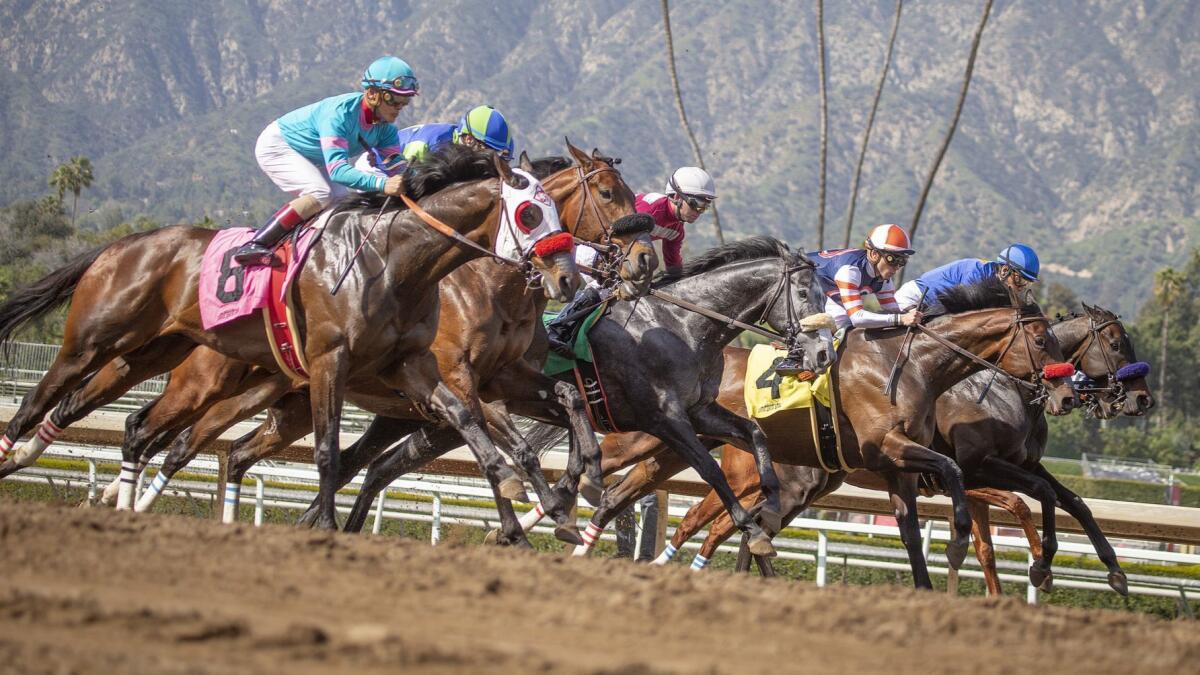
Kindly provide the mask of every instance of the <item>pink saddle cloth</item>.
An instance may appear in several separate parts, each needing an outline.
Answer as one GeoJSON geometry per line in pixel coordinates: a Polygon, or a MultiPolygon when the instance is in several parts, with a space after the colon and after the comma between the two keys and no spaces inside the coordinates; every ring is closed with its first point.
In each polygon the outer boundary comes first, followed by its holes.
{"type": "MultiPolygon", "coordinates": [[[[218,231],[206,250],[202,262],[199,287],[199,300],[203,329],[208,330],[249,315],[266,305],[269,299],[272,268],[267,266],[243,267],[232,258],[235,251],[253,237],[255,231],[250,228],[226,228],[218,231]]],[[[307,227],[301,232],[297,255],[291,258],[284,289],[288,289],[301,268],[313,241],[316,228],[307,227]]]]}

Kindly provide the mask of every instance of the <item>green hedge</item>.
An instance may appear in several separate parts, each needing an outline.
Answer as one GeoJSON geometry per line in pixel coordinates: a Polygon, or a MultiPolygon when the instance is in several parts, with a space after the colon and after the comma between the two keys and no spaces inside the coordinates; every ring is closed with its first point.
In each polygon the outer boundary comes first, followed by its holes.
{"type": "MultiPolygon", "coordinates": [[[[1081,496],[1102,499],[1144,503],[1165,504],[1167,487],[1163,485],[1129,480],[1084,478],[1080,476],[1058,476],[1059,480],[1067,487],[1081,496]]],[[[1182,485],[1180,506],[1200,507],[1200,488],[1182,485]]]]}

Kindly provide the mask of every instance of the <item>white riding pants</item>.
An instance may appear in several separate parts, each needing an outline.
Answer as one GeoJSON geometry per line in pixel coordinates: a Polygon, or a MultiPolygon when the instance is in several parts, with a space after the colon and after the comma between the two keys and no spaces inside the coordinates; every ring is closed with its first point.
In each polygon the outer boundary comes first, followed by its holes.
{"type": "Polygon", "coordinates": [[[295,196],[308,195],[318,200],[323,208],[329,206],[348,194],[347,188],[331,181],[324,169],[315,165],[288,144],[276,122],[271,122],[258,137],[255,148],[255,157],[260,167],[279,188],[295,196]]]}

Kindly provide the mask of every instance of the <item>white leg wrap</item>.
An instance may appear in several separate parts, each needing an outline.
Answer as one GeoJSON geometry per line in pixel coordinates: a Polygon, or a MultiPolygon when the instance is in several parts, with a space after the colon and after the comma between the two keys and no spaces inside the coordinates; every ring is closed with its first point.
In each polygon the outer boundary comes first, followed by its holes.
{"type": "Polygon", "coordinates": [[[543,519],[545,514],[542,506],[539,502],[534,509],[527,512],[520,517],[519,521],[523,531],[527,533],[539,522],[543,519]]]}
{"type": "Polygon", "coordinates": [[[135,512],[144,512],[149,510],[155,502],[171,478],[160,470],[156,475],[154,479],[138,501],[135,506],[135,512]]]}
{"type": "Polygon", "coordinates": [[[708,559],[701,555],[697,554],[694,558],[691,564],[690,569],[694,571],[698,571],[703,569],[708,563],[708,559]]]}
{"type": "Polygon", "coordinates": [[[9,440],[7,436],[0,436],[0,462],[6,461],[13,447],[13,442],[9,440]]]}
{"type": "Polygon", "coordinates": [[[63,432],[47,416],[29,443],[17,449],[11,456],[14,462],[23,467],[31,466],[37,459],[57,438],[63,432]]]}
{"type": "Polygon", "coordinates": [[[222,522],[227,524],[236,522],[239,503],[241,484],[231,482],[226,484],[222,517],[222,522]]]}
{"type": "Polygon", "coordinates": [[[105,486],[99,500],[99,504],[106,506],[114,506],[116,502],[121,482],[119,476],[105,486]]]}
{"type": "Polygon", "coordinates": [[[652,561],[652,564],[659,565],[664,565],[673,559],[674,555],[677,553],[677,549],[672,544],[668,542],[660,555],[652,561]]]}
{"type": "Polygon", "coordinates": [[[121,465],[121,471],[119,477],[119,486],[116,510],[131,510],[133,507],[134,493],[138,476],[137,464],[133,462],[123,461],[121,465]]]}
{"type": "Polygon", "coordinates": [[[589,522],[585,530],[580,537],[583,539],[584,544],[575,548],[572,554],[573,557],[580,557],[588,555],[598,539],[599,540],[604,528],[595,524],[594,522],[589,522]]]}

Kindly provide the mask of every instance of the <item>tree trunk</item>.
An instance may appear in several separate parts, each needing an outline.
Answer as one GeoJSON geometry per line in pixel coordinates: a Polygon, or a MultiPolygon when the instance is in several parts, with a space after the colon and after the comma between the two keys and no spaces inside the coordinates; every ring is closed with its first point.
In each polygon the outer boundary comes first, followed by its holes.
{"type": "MultiPolygon", "coordinates": [[[[661,0],[668,55],[669,72],[671,77],[677,108],[681,122],[691,144],[698,166],[707,171],[699,145],[687,118],[682,98],[676,67],[673,43],[673,38],[669,18],[669,0],[661,0]]],[[[721,245],[725,243],[722,229],[720,223],[718,210],[715,201],[710,206],[712,212],[718,240],[721,245]]]]}
{"type": "Polygon", "coordinates": [[[902,10],[903,0],[897,0],[895,15],[883,66],[866,126],[852,184],[843,244],[844,249],[849,247],[851,236],[861,173],[875,117],[890,66],[902,10]]]}
{"type": "MultiPolygon", "coordinates": [[[[982,35],[988,19],[993,0],[986,0],[985,6],[981,18],[974,35],[964,78],[950,125],[924,184],[919,200],[912,219],[909,234],[911,240],[915,241],[920,219],[927,197],[945,154],[953,138],[965,101],[973,74],[973,70],[982,35]]],[[[897,284],[903,281],[904,269],[899,272],[897,284]]]]}
{"type": "Polygon", "coordinates": [[[818,250],[824,250],[827,153],[828,121],[826,60],[823,21],[823,0],[817,0],[817,21],[819,88],[821,110],[820,114],[821,126],[820,136],[819,183],[818,234],[818,250]]]}
{"type": "Polygon", "coordinates": [[[72,216],[71,223],[73,228],[75,227],[77,211],[77,205],[79,194],[79,192],[73,192],[73,201],[72,216]]]}
{"type": "Polygon", "coordinates": [[[1166,376],[1168,369],[1169,303],[1163,303],[1162,312],[1162,326],[1161,330],[1158,387],[1155,397],[1155,403],[1158,410],[1158,426],[1165,426],[1167,422],[1168,406],[1168,394],[1166,384],[1166,376]]]}

